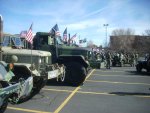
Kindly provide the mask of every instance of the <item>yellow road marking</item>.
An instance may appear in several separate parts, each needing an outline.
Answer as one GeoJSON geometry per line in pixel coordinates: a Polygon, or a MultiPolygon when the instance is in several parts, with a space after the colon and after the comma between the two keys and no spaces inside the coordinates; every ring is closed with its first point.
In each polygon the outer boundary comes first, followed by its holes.
{"type": "Polygon", "coordinates": [[[87,80],[95,70],[94,68],[86,78],[85,80],[87,80]]]}
{"type": "Polygon", "coordinates": [[[101,95],[117,95],[115,94],[110,94],[106,92],[87,92],[83,91],[79,91],[76,93],[88,94],[101,95]]]}
{"type": "Polygon", "coordinates": [[[69,90],[65,90],[53,89],[46,88],[42,88],[42,90],[54,91],[63,92],[69,92],[70,93],[74,91],[69,90]]]}
{"type": "Polygon", "coordinates": [[[61,110],[68,102],[74,95],[79,89],[79,87],[78,87],[66,98],[68,99],[64,99],[66,100],[53,112],[55,113],[59,113],[61,110]]]}
{"type": "Polygon", "coordinates": [[[7,108],[12,110],[16,110],[21,111],[34,113],[53,113],[51,112],[47,112],[35,110],[27,109],[22,108],[10,107],[8,106],[7,108]]]}
{"type": "Polygon", "coordinates": [[[150,77],[148,76],[138,76],[132,75],[134,76],[130,75],[124,75],[126,76],[122,75],[106,75],[96,74],[92,74],[94,75],[101,76],[105,76],[118,77],[143,77],[141,78],[146,77],[150,77]]]}
{"type": "Polygon", "coordinates": [[[146,96],[142,95],[144,96],[140,95],[141,96],[137,95],[133,95],[136,97],[148,98],[150,98],[150,96],[146,96]]]}
{"type": "MultiPolygon", "coordinates": [[[[100,95],[106,95],[117,96],[117,94],[111,94],[107,92],[90,92],[82,91],[78,91],[75,93],[87,94],[100,95]]],[[[44,88],[43,90],[56,91],[61,92],[65,92],[69,93],[73,91],[69,90],[71,91],[67,90],[62,90],[52,89],[48,89],[44,88]]],[[[138,95],[134,94],[136,95],[131,95],[129,96],[141,97],[146,98],[150,98],[150,96],[148,95],[144,95],[140,94],[142,95],[138,95]]],[[[125,95],[125,94],[124,93],[124,95],[125,95]]]]}
{"type": "Polygon", "coordinates": [[[124,70],[96,70],[97,73],[97,71],[100,72],[124,72],[124,70]]]}
{"type": "MultiPolygon", "coordinates": [[[[72,92],[64,101],[54,112],[55,113],[59,113],[62,109],[68,102],[75,94],[80,88],[80,86],[76,87],[78,88],[75,88],[74,92],[73,90],[72,92]]],[[[90,76],[94,71],[93,69],[90,74],[86,77],[86,79],[90,77],[90,76]]]]}
{"type": "Polygon", "coordinates": [[[108,83],[121,84],[125,84],[138,85],[150,85],[150,84],[146,83],[133,83],[123,82],[119,82],[107,81],[103,81],[91,80],[87,80],[85,81],[92,82],[99,82],[108,83]]]}

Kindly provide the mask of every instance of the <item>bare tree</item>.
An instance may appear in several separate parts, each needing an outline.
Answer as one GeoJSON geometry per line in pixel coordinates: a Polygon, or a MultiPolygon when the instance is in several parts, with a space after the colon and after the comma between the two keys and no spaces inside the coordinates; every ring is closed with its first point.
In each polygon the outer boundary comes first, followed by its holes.
{"type": "Polygon", "coordinates": [[[132,46],[131,42],[132,44],[134,40],[133,34],[134,36],[134,30],[129,28],[127,29],[116,29],[112,31],[112,36],[114,39],[113,38],[113,43],[111,43],[111,48],[115,49],[116,50],[122,50],[131,51],[132,47],[132,46]]]}
{"type": "Polygon", "coordinates": [[[87,43],[87,47],[92,48],[96,48],[98,46],[94,44],[93,41],[89,40],[87,43]]]}
{"type": "Polygon", "coordinates": [[[129,35],[127,36],[131,35],[135,35],[134,34],[135,31],[133,29],[127,28],[129,29],[116,29],[112,31],[112,36],[116,36],[129,35]]]}
{"type": "Polygon", "coordinates": [[[150,36],[150,29],[146,29],[144,34],[147,36],[150,36]]]}

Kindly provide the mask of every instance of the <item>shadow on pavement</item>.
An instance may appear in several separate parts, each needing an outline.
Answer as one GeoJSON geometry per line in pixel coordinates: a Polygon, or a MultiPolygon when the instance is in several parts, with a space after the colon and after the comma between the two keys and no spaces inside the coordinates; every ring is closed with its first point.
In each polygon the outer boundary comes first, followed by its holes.
{"type": "Polygon", "coordinates": [[[73,83],[65,82],[58,81],[55,79],[50,79],[52,80],[48,80],[46,84],[48,86],[66,86],[71,87],[69,86],[74,87],[79,87],[77,86],[81,85],[83,84],[78,84],[74,83],[73,85],[73,83]]]}
{"type": "Polygon", "coordinates": [[[108,94],[115,94],[121,96],[127,96],[131,95],[132,96],[150,96],[150,93],[146,93],[132,92],[111,92],[108,94]]]}
{"type": "Polygon", "coordinates": [[[150,73],[145,71],[140,72],[134,71],[126,71],[129,75],[133,75],[142,76],[150,76],[150,73]]]}

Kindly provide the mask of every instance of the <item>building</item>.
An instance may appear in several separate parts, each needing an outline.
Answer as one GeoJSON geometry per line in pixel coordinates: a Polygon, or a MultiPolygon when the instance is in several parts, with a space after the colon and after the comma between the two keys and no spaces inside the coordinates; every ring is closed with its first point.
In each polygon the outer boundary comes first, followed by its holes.
{"type": "Polygon", "coordinates": [[[129,52],[133,51],[142,52],[150,52],[150,36],[146,36],[134,35],[121,35],[119,36],[110,36],[110,48],[113,50],[119,51],[121,50],[129,52]]]}

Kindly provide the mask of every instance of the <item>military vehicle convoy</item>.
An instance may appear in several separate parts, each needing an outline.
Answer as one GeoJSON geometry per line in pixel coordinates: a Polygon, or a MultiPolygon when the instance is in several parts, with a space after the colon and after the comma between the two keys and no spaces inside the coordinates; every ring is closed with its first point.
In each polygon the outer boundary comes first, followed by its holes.
{"type": "Polygon", "coordinates": [[[74,48],[72,47],[66,46],[66,45],[62,43],[61,39],[54,34],[47,33],[43,32],[37,32],[33,40],[33,49],[37,50],[41,50],[48,51],[52,54],[52,64],[56,63],[60,64],[64,64],[66,68],[66,72],[65,81],[66,82],[73,85],[79,85],[83,83],[86,77],[87,73],[87,72],[89,65],[88,61],[87,61],[85,56],[82,55],[82,53],[84,50],[82,52],[81,48],[79,53],[79,49],[75,47],[74,48]]]}

